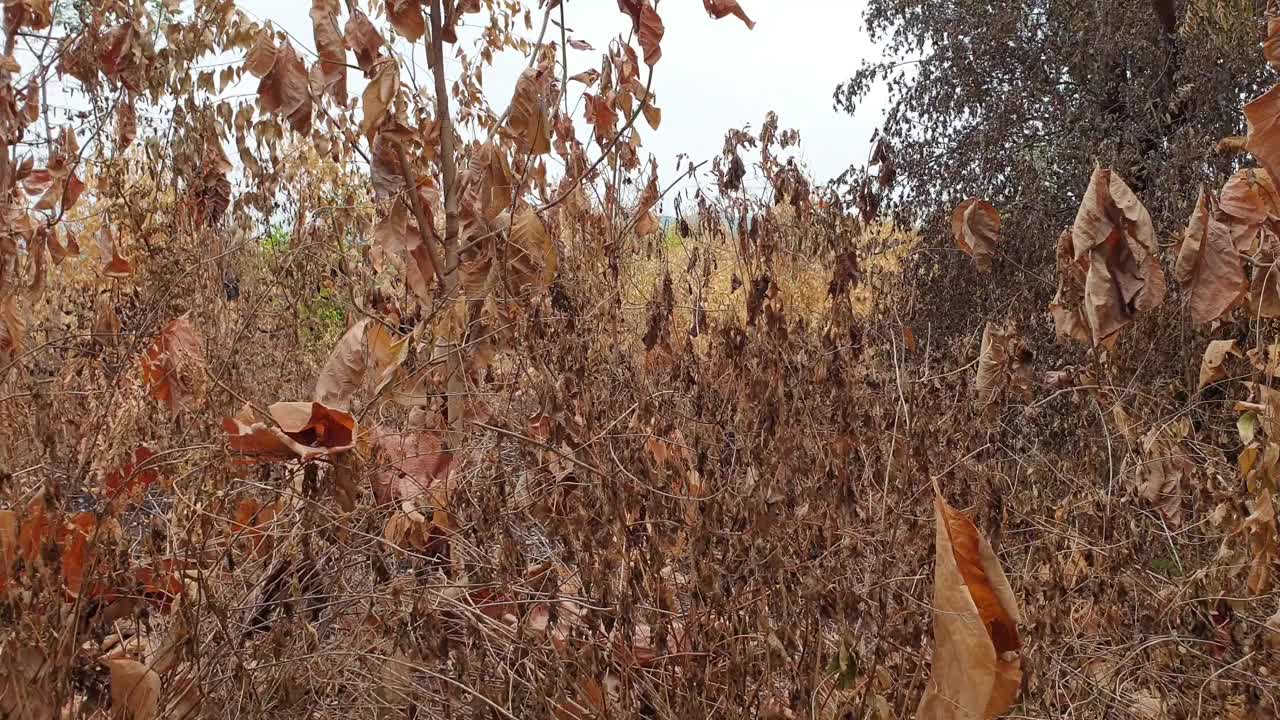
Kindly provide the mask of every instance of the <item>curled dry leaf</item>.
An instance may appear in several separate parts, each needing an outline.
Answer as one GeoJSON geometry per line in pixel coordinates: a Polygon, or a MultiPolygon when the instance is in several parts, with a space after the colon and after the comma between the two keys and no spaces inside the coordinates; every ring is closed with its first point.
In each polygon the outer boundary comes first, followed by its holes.
{"type": "Polygon", "coordinates": [[[508,113],[507,127],[516,138],[520,152],[540,155],[551,151],[551,124],[548,101],[550,74],[546,68],[538,67],[531,67],[522,72],[517,81],[508,113]]]}
{"type": "Polygon", "coordinates": [[[426,33],[426,27],[420,0],[386,0],[386,14],[397,33],[413,44],[426,33]]]}
{"type": "Polygon", "coordinates": [[[1193,323],[1206,323],[1221,317],[1243,296],[1247,287],[1243,259],[1237,251],[1229,228],[1218,209],[1218,204],[1212,193],[1203,187],[1199,199],[1184,234],[1175,267],[1175,275],[1180,283],[1189,290],[1189,309],[1193,323]]]}
{"type": "Polygon", "coordinates": [[[128,98],[121,101],[116,108],[116,139],[117,150],[122,151],[128,148],[133,142],[136,137],[137,129],[137,120],[132,98],[128,98]]]}
{"type": "Polygon", "coordinates": [[[0,293],[0,380],[7,372],[8,366],[16,361],[21,353],[27,324],[25,311],[20,304],[17,293],[11,289],[0,293]]]}
{"type": "Polygon", "coordinates": [[[542,221],[532,207],[525,206],[518,214],[511,230],[510,239],[512,247],[508,252],[513,291],[518,295],[522,295],[532,289],[536,292],[545,291],[550,285],[556,272],[558,261],[555,243],[542,221]]]}
{"type": "Polygon", "coordinates": [[[349,407],[353,395],[364,384],[375,394],[380,391],[407,356],[409,336],[397,337],[382,324],[366,319],[355,323],[343,336],[331,352],[318,377],[314,396],[315,402],[343,410],[349,407]]]}
{"type": "Polygon", "coordinates": [[[1237,340],[1216,340],[1209,343],[1204,353],[1199,373],[1199,388],[1202,389],[1206,386],[1220,381],[1226,378],[1226,371],[1222,366],[1228,354],[1240,357],[1240,353],[1237,347],[1237,340]]]}
{"type": "Polygon", "coordinates": [[[665,30],[663,22],[649,0],[618,0],[619,9],[631,17],[633,21],[633,29],[639,37],[639,42],[644,54],[644,62],[651,67],[661,58],[661,43],[665,30]]]}
{"type": "Polygon", "coordinates": [[[1093,345],[1112,342],[1117,333],[1140,313],[1156,308],[1163,300],[1166,290],[1164,275],[1158,259],[1154,228],[1148,212],[1121,177],[1112,170],[1099,167],[1095,170],[1071,231],[1072,256],[1085,270],[1081,315],[1086,322],[1093,345]]]}
{"type": "Polygon", "coordinates": [[[1280,70],[1280,17],[1267,17],[1267,36],[1263,46],[1263,52],[1265,60],[1275,69],[1280,70]]]}
{"type": "Polygon", "coordinates": [[[750,19],[742,8],[737,0],[703,0],[704,7],[711,17],[717,19],[721,19],[729,15],[732,15],[740,19],[750,29],[754,29],[755,23],[750,19]]]}
{"type": "Polygon", "coordinates": [[[1137,470],[1135,479],[1137,492],[1140,497],[1153,505],[1161,514],[1170,528],[1176,529],[1182,526],[1182,501],[1184,484],[1196,469],[1182,442],[1190,431],[1188,421],[1184,418],[1176,422],[1152,428],[1141,440],[1142,461],[1137,470]]]}
{"type": "Polygon", "coordinates": [[[110,668],[112,709],[116,717],[131,720],[151,720],[158,716],[161,682],[159,674],[141,662],[125,657],[104,658],[104,663],[110,668]]]}
{"type": "Polygon", "coordinates": [[[270,70],[261,80],[257,91],[262,110],[269,113],[278,113],[285,116],[293,130],[301,134],[309,134],[311,129],[313,100],[308,82],[308,71],[291,44],[287,41],[278,49],[270,70]]]}
{"type": "Polygon", "coordinates": [[[320,76],[322,87],[341,105],[345,105],[347,96],[346,77],[347,73],[346,60],[346,51],[339,28],[334,4],[326,0],[313,0],[310,14],[318,58],[313,69],[320,76]]]}
{"type": "Polygon", "coordinates": [[[1017,627],[1019,612],[1013,592],[989,543],[965,514],[952,509],[940,495],[935,498],[936,530],[936,551],[933,620],[935,644],[932,674],[916,713],[919,720],[965,720],[996,717],[1006,712],[1016,698],[1021,680],[1020,639],[1017,627]]]}
{"type": "Polygon", "coordinates": [[[344,32],[344,44],[355,53],[358,66],[367,76],[371,76],[371,71],[380,57],[383,44],[383,38],[371,22],[365,13],[357,8],[352,13],[346,24],[344,32]]]}
{"type": "Polygon", "coordinates": [[[1264,487],[1258,489],[1254,498],[1247,501],[1249,512],[1241,528],[1248,539],[1250,559],[1247,587],[1253,595],[1262,595],[1270,592],[1274,585],[1272,567],[1280,551],[1276,540],[1280,537],[1273,497],[1270,490],[1264,487]]]}
{"type": "Polygon", "coordinates": [[[184,371],[203,363],[203,337],[191,320],[189,312],[166,324],[155,340],[143,355],[141,362],[143,379],[151,396],[158,401],[167,403],[174,410],[178,409],[190,389],[183,378],[184,371]]]}
{"type": "Polygon", "coordinates": [[[245,70],[259,79],[264,79],[270,72],[276,60],[277,49],[269,26],[263,26],[256,35],[254,43],[246,55],[244,65],[245,70]]]}
{"type": "Polygon", "coordinates": [[[363,116],[360,127],[362,133],[372,141],[375,133],[388,115],[399,88],[399,78],[398,65],[393,58],[388,57],[378,61],[372,71],[372,77],[362,93],[363,116]]]}
{"type": "Polygon", "coordinates": [[[449,484],[453,458],[452,453],[446,449],[439,433],[428,429],[417,429],[400,432],[376,428],[374,440],[376,464],[370,478],[371,486],[376,502],[382,506],[391,502],[416,506],[419,497],[426,496],[430,506],[441,510],[448,507],[449,484]]]}
{"type": "Polygon", "coordinates": [[[1032,382],[1032,353],[1012,327],[1000,327],[988,321],[984,331],[975,379],[975,390],[976,402],[980,410],[989,411],[997,407],[999,401],[1013,391],[1029,392],[1032,382]]]}
{"type": "Polygon", "coordinates": [[[961,250],[973,258],[978,269],[984,272],[990,272],[991,262],[1000,237],[1001,219],[995,208],[985,200],[971,198],[961,203],[954,211],[952,221],[952,229],[955,242],[961,250]]]}
{"type": "Polygon", "coordinates": [[[353,447],[356,430],[355,418],[349,413],[314,402],[280,402],[269,406],[268,411],[277,426],[270,426],[253,418],[251,412],[243,411],[235,417],[223,418],[223,429],[227,433],[229,448],[248,462],[270,462],[294,459],[310,460],[345,452],[353,447]]]}
{"type": "Polygon", "coordinates": [[[1246,148],[1270,174],[1273,178],[1280,179],[1280,84],[1245,105],[1244,112],[1248,124],[1246,148]]]}

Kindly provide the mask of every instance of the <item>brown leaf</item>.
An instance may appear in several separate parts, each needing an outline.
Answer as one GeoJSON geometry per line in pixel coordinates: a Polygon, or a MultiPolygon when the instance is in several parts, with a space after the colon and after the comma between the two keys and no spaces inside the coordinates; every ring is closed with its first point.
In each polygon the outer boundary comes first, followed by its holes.
{"type": "Polygon", "coordinates": [[[968,720],[972,718],[993,718],[1006,712],[1016,698],[1021,680],[1020,640],[1017,628],[1019,613],[1013,593],[993,549],[967,516],[951,508],[940,495],[935,498],[936,530],[936,552],[933,618],[935,645],[931,678],[917,710],[917,720],[968,720]]]}
{"type": "Polygon", "coordinates": [[[1261,95],[1244,106],[1244,113],[1248,124],[1246,148],[1273,177],[1280,179],[1280,84],[1261,95]]]}
{"type": "Polygon", "coordinates": [[[294,131],[304,135],[310,133],[312,118],[312,98],[308,81],[308,71],[290,43],[286,41],[277,51],[275,61],[270,71],[261,81],[257,89],[263,112],[283,114],[294,131]]]}
{"type": "Polygon", "coordinates": [[[345,105],[347,96],[347,82],[346,51],[337,20],[335,6],[328,0],[313,0],[310,14],[318,58],[313,69],[321,78],[323,88],[341,105],[345,105]]]}
{"type": "Polygon", "coordinates": [[[24,310],[19,306],[17,292],[7,291],[0,294],[0,378],[7,374],[8,366],[17,360],[23,350],[23,341],[27,324],[24,310]]]}
{"type": "Polygon", "coordinates": [[[514,293],[521,295],[533,288],[537,293],[549,288],[558,267],[558,259],[555,244],[542,221],[534,209],[526,206],[517,215],[511,229],[510,240],[512,247],[508,252],[514,293]]]}
{"type": "Polygon", "coordinates": [[[159,674],[145,665],[135,660],[123,657],[116,657],[103,659],[110,669],[112,706],[114,717],[132,720],[152,720],[158,713],[161,687],[159,674]]]}
{"type": "Polygon", "coordinates": [[[259,79],[265,78],[270,72],[276,60],[277,51],[272,33],[268,25],[260,29],[255,38],[255,42],[246,55],[243,68],[248,72],[259,79]]]}
{"type": "Polygon", "coordinates": [[[1229,228],[1218,211],[1216,200],[1207,188],[1202,188],[1199,200],[1185,231],[1175,267],[1175,275],[1181,284],[1189,289],[1189,309],[1193,323],[1206,323],[1221,317],[1242,297],[1247,287],[1243,259],[1237,251],[1229,228]]]}
{"type": "Polygon", "coordinates": [[[1228,354],[1240,357],[1240,353],[1237,347],[1237,340],[1212,340],[1206,348],[1200,368],[1198,389],[1202,389],[1207,385],[1218,382],[1226,378],[1226,371],[1221,367],[1228,354]]]}
{"type": "Polygon", "coordinates": [[[425,34],[426,28],[420,0],[386,0],[386,10],[387,16],[395,30],[410,43],[414,43],[425,34]]]}
{"type": "Polygon", "coordinates": [[[420,496],[427,495],[430,505],[436,508],[448,508],[448,484],[453,458],[437,432],[430,430],[416,430],[401,432],[383,430],[375,433],[377,467],[369,478],[376,502],[381,506],[392,502],[415,504],[420,496]]]}
{"type": "Polygon", "coordinates": [[[991,262],[1000,237],[1001,218],[995,208],[988,202],[975,198],[971,198],[961,203],[954,211],[952,221],[952,229],[956,244],[964,252],[973,258],[978,269],[983,272],[990,272],[991,262]]]}
{"type": "Polygon", "coordinates": [[[383,38],[362,10],[356,9],[346,23],[344,34],[344,42],[347,48],[352,50],[356,55],[358,66],[369,78],[372,74],[372,70],[381,56],[381,51],[383,44],[383,38]]]}
{"type": "Polygon", "coordinates": [[[740,6],[737,0],[703,0],[704,7],[711,17],[717,19],[721,19],[731,14],[740,19],[746,24],[749,29],[754,29],[755,24],[746,14],[740,6]]]}
{"type": "Polygon", "coordinates": [[[568,77],[569,81],[576,81],[581,83],[588,87],[594,86],[600,77],[599,71],[592,69],[587,70],[568,77]]]}
{"type": "Polygon", "coordinates": [[[1277,545],[1278,530],[1276,512],[1271,491],[1264,487],[1257,490],[1256,497],[1246,501],[1250,512],[1242,524],[1242,529],[1248,540],[1250,552],[1250,562],[1247,586],[1250,592],[1255,595],[1263,595],[1270,592],[1273,586],[1272,568],[1279,549],[1277,545]]]}
{"type": "Polygon", "coordinates": [[[151,396],[158,401],[167,403],[172,410],[177,410],[190,391],[183,379],[183,372],[203,362],[203,336],[190,320],[189,312],[167,323],[144,354],[141,363],[143,378],[151,396]]]}
{"type": "Polygon", "coordinates": [[[132,98],[126,98],[117,105],[116,112],[116,143],[118,151],[123,151],[131,145],[136,137],[137,127],[137,120],[132,98]]]}
{"type": "Polygon", "coordinates": [[[983,410],[994,408],[997,402],[1013,391],[1030,391],[1033,369],[1030,362],[1032,354],[1012,327],[1002,328],[988,322],[984,330],[975,381],[975,394],[978,407],[983,410]]]}
{"type": "Polygon", "coordinates": [[[362,94],[363,116],[361,122],[361,132],[372,141],[374,134],[387,116],[399,88],[398,65],[394,58],[389,57],[378,61],[372,72],[372,77],[362,94]]]}
{"type": "Polygon", "coordinates": [[[316,402],[335,408],[347,409],[355,392],[363,386],[368,386],[375,394],[407,356],[409,336],[397,337],[381,324],[365,319],[354,324],[343,336],[328,357],[318,377],[314,397],[316,402]]]}
{"type": "Polygon", "coordinates": [[[1189,429],[1185,418],[1176,422],[1153,428],[1141,439],[1142,461],[1137,470],[1135,479],[1137,492],[1139,496],[1156,507],[1172,530],[1182,526],[1182,505],[1183,487],[1196,468],[1182,443],[1189,429]]]}
{"type": "Polygon", "coordinates": [[[550,74],[545,68],[531,67],[522,72],[516,84],[508,114],[507,126],[516,138],[518,147],[521,152],[539,155],[550,152],[551,126],[547,97],[550,79],[550,74]]]}
{"type": "Polygon", "coordinates": [[[1088,326],[1092,343],[1096,346],[1109,341],[1139,313],[1149,311],[1162,303],[1166,290],[1165,279],[1158,257],[1154,230],[1151,219],[1145,208],[1119,175],[1112,170],[1099,167],[1094,172],[1072,228],[1071,240],[1074,259],[1086,268],[1081,313],[1088,326]]]}
{"type": "Polygon", "coordinates": [[[661,19],[649,0],[618,0],[620,10],[631,17],[633,21],[633,29],[639,37],[639,42],[644,54],[644,62],[652,67],[661,58],[661,49],[660,45],[665,30],[661,19]]]}
{"type": "Polygon", "coordinates": [[[245,416],[223,418],[223,426],[231,451],[244,455],[247,462],[268,462],[298,458],[309,460],[328,455],[337,455],[350,449],[353,445],[356,429],[355,419],[349,413],[312,402],[283,402],[269,406],[268,411],[279,427],[272,427],[245,416]]]}

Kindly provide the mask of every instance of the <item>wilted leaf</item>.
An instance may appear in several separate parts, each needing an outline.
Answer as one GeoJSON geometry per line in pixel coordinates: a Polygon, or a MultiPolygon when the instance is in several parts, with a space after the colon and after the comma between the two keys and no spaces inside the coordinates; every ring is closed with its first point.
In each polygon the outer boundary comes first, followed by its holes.
{"type": "Polygon", "coordinates": [[[376,393],[407,356],[409,336],[396,337],[383,325],[367,319],[354,324],[343,336],[328,357],[318,377],[315,392],[315,401],[334,408],[348,408],[353,395],[363,384],[376,393]]]}
{"type": "Polygon", "coordinates": [[[1016,599],[992,548],[967,516],[951,508],[940,495],[935,499],[936,549],[934,600],[932,607],[935,646],[931,678],[917,710],[917,720],[968,720],[972,718],[993,718],[1006,712],[1016,697],[1021,681],[1020,656],[1021,643],[1017,628],[1019,616],[1016,599]]]}
{"type": "Polygon", "coordinates": [[[362,93],[363,116],[361,122],[361,132],[372,141],[375,132],[389,113],[393,101],[399,89],[398,65],[393,58],[388,57],[379,61],[372,71],[372,77],[362,93]]]}
{"type": "Polygon", "coordinates": [[[1269,17],[1267,20],[1267,36],[1263,46],[1263,52],[1265,60],[1275,69],[1280,70],[1280,17],[1269,17]]]}
{"type": "Polygon", "coordinates": [[[280,402],[267,408],[277,427],[245,417],[223,418],[223,427],[228,436],[230,450],[244,456],[247,462],[270,462],[297,458],[308,460],[328,455],[336,455],[349,450],[353,446],[356,428],[355,419],[349,413],[312,402],[280,402]]]}
{"type": "Polygon", "coordinates": [[[371,76],[371,72],[381,55],[381,49],[383,45],[383,39],[363,11],[356,9],[346,23],[344,34],[344,42],[347,48],[353,50],[356,55],[358,66],[367,76],[371,76]]]}
{"type": "Polygon", "coordinates": [[[192,322],[189,312],[167,323],[144,354],[141,363],[143,378],[151,396],[158,401],[167,403],[172,410],[177,410],[189,391],[188,383],[183,381],[182,372],[203,362],[203,338],[192,322]]]}
{"type": "Polygon", "coordinates": [[[1074,260],[1087,267],[1081,311],[1095,346],[1110,340],[1139,313],[1151,310],[1161,304],[1166,291],[1165,279],[1158,257],[1154,230],[1151,219],[1145,208],[1119,175],[1112,170],[1099,167],[1094,172],[1072,229],[1071,240],[1074,260]]]}
{"type": "Polygon", "coordinates": [[[437,431],[419,429],[401,432],[384,430],[375,432],[375,442],[377,466],[369,478],[375,499],[379,506],[394,502],[415,504],[420,496],[427,495],[431,506],[438,508],[448,508],[448,486],[453,457],[445,447],[437,431]]]}
{"type": "Polygon", "coordinates": [[[1141,440],[1142,462],[1138,467],[1136,476],[1137,490],[1139,496],[1156,507],[1170,527],[1176,529],[1182,526],[1182,501],[1184,485],[1196,468],[1182,443],[1188,429],[1184,420],[1152,428],[1141,440]]]}
{"type": "Polygon", "coordinates": [[[526,206],[517,215],[510,234],[511,249],[508,253],[514,292],[522,294],[532,287],[540,291],[546,289],[554,277],[558,264],[557,251],[553,240],[534,209],[526,206]]]}
{"type": "Polygon", "coordinates": [[[952,221],[952,232],[958,247],[973,258],[978,269],[984,272],[989,272],[1000,236],[1001,218],[993,206],[984,200],[971,198],[961,203],[954,211],[952,221]]]}
{"type": "Polygon", "coordinates": [[[507,126],[516,137],[520,151],[540,155],[550,152],[551,126],[547,97],[550,75],[546,68],[532,67],[522,72],[517,81],[508,114],[507,126]]]}
{"type": "Polygon", "coordinates": [[[1222,365],[1228,354],[1240,356],[1236,341],[1237,340],[1216,340],[1209,343],[1204,353],[1200,367],[1198,388],[1202,389],[1207,385],[1218,382],[1226,378],[1226,372],[1222,365]]]}
{"type": "Polygon", "coordinates": [[[746,24],[749,29],[754,29],[755,24],[746,14],[740,6],[738,0],[703,0],[704,7],[711,17],[717,19],[721,19],[731,14],[740,19],[746,24]]]}
{"type": "Polygon", "coordinates": [[[1256,497],[1248,501],[1249,513],[1241,526],[1249,542],[1250,561],[1247,585],[1249,592],[1255,595],[1263,595],[1271,591],[1273,586],[1272,567],[1278,553],[1277,540],[1279,536],[1275,509],[1271,490],[1261,487],[1257,492],[1256,497]]]}
{"type": "Polygon", "coordinates": [[[251,74],[260,79],[264,79],[270,72],[275,62],[277,51],[269,26],[263,26],[256,36],[254,44],[246,55],[244,69],[251,74]]]}
{"type": "Polygon", "coordinates": [[[123,151],[131,145],[136,137],[137,127],[136,113],[131,98],[120,101],[116,109],[116,143],[118,151],[123,151]]]}
{"type": "Polygon", "coordinates": [[[659,61],[661,54],[660,44],[665,31],[662,21],[649,0],[618,0],[619,9],[631,17],[633,21],[633,29],[639,37],[639,42],[644,54],[644,60],[647,65],[652,66],[659,61]]]}
{"type": "Polygon", "coordinates": [[[1244,112],[1248,126],[1246,148],[1270,174],[1274,178],[1280,178],[1280,85],[1276,85],[1267,92],[1245,105],[1244,112]]]}
{"type": "Polygon", "coordinates": [[[308,81],[308,71],[290,43],[286,41],[276,52],[276,57],[270,71],[260,82],[257,92],[263,112],[283,114],[294,131],[304,135],[310,133],[312,120],[312,108],[313,102],[308,81]]]}
{"type": "Polygon", "coordinates": [[[347,72],[345,47],[339,28],[333,4],[327,0],[313,0],[310,14],[318,58],[314,66],[321,78],[323,86],[338,104],[345,105],[347,96],[346,79],[347,72]]]}
{"type": "Polygon", "coordinates": [[[411,43],[415,43],[426,32],[426,28],[420,0],[386,0],[386,9],[388,18],[395,29],[399,34],[411,43]]]}
{"type": "Polygon", "coordinates": [[[1243,259],[1237,251],[1229,229],[1218,210],[1218,204],[1209,189],[1202,189],[1196,208],[1185,231],[1175,267],[1175,274],[1180,283],[1189,289],[1189,308],[1192,321],[1198,323],[1210,322],[1222,316],[1242,297],[1247,287],[1243,259]]]}
{"type": "Polygon", "coordinates": [[[145,665],[135,660],[121,657],[103,659],[110,669],[112,709],[116,717],[131,720],[152,720],[158,713],[161,687],[159,674],[145,665]]]}
{"type": "Polygon", "coordinates": [[[1025,344],[1012,328],[1002,328],[988,322],[984,330],[975,381],[975,391],[977,406],[982,410],[989,409],[1007,394],[1015,391],[1026,392],[1030,389],[1033,369],[1031,365],[1032,354],[1025,344]]]}
{"type": "Polygon", "coordinates": [[[0,294],[0,380],[4,377],[10,364],[15,361],[21,353],[26,329],[26,321],[25,312],[19,304],[17,292],[7,291],[0,294]]]}
{"type": "Polygon", "coordinates": [[[158,479],[158,474],[154,466],[147,467],[148,461],[155,457],[156,452],[146,445],[139,445],[134,451],[130,459],[126,462],[112,469],[105,477],[105,487],[109,497],[127,496],[139,489],[145,489],[158,479]]]}

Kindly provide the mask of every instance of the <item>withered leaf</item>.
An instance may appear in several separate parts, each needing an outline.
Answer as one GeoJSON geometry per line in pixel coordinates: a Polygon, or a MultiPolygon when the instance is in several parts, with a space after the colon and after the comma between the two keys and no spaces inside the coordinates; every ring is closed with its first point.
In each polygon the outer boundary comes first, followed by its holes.
{"type": "Polygon", "coordinates": [[[1095,346],[1111,341],[1119,331],[1139,314],[1155,308],[1162,302],[1166,291],[1164,275],[1159,261],[1154,229],[1148,212],[1119,175],[1112,170],[1099,167],[1094,172],[1072,228],[1071,240],[1074,259],[1086,268],[1081,311],[1095,346]]]}
{"type": "Polygon", "coordinates": [[[978,407],[984,411],[992,407],[1005,396],[1014,391],[1027,392],[1030,388],[1033,369],[1030,363],[1031,354],[1017,333],[1011,328],[998,326],[988,321],[984,330],[975,381],[975,396],[978,407]]]}
{"type": "Polygon", "coordinates": [[[1244,113],[1248,124],[1246,148],[1273,177],[1280,179],[1280,85],[1276,85],[1244,106],[1244,113]]]}
{"type": "Polygon", "coordinates": [[[132,98],[125,98],[116,107],[116,145],[118,151],[123,151],[131,145],[136,137],[137,129],[137,120],[132,98]]]}
{"type": "Polygon", "coordinates": [[[1195,471],[1195,467],[1182,442],[1188,431],[1188,424],[1185,417],[1175,422],[1153,427],[1141,440],[1142,462],[1137,469],[1135,481],[1138,495],[1156,508],[1171,528],[1176,529],[1182,526],[1182,500],[1184,484],[1195,471]]]}
{"type": "Polygon", "coordinates": [[[522,72],[517,81],[508,114],[507,128],[515,135],[520,151],[540,155],[551,151],[551,123],[546,95],[550,78],[549,74],[544,68],[532,67],[522,72]]]}
{"type": "Polygon", "coordinates": [[[259,79],[265,78],[270,72],[276,60],[277,51],[273,36],[268,25],[264,26],[257,34],[253,45],[246,55],[244,65],[245,70],[259,79]]]}
{"type": "Polygon", "coordinates": [[[392,25],[399,34],[411,43],[414,43],[425,34],[426,28],[420,0],[386,0],[386,13],[392,25]]]}
{"type": "Polygon", "coordinates": [[[189,392],[183,377],[185,370],[203,361],[203,337],[191,321],[189,312],[166,324],[154,341],[144,354],[141,363],[143,379],[152,397],[176,410],[189,392]]]}
{"type": "Polygon", "coordinates": [[[261,81],[258,88],[258,94],[263,112],[283,114],[294,131],[304,135],[310,133],[313,102],[308,81],[308,71],[290,43],[286,41],[277,51],[276,59],[270,71],[261,81]]]}
{"type": "Polygon", "coordinates": [[[384,429],[376,429],[374,443],[377,450],[378,467],[370,477],[375,501],[381,506],[392,502],[416,504],[423,495],[434,508],[448,507],[448,483],[453,460],[452,453],[445,449],[439,434],[435,431],[420,429],[401,432],[384,429]]]}
{"type": "Polygon", "coordinates": [[[1184,234],[1175,267],[1175,274],[1180,283],[1189,290],[1189,309],[1193,323],[1206,323],[1221,317],[1242,297],[1247,287],[1243,259],[1237,251],[1229,228],[1218,211],[1218,203],[1208,188],[1202,188],[1199,199],[1184,234]]]}
{"type": "Polygon", "coordinates": [[[1000,237],[1001,218],[995,208],[985,200],[970,198],[961,203],[954,211],[952,221],[952,231],[956,243],[961,250],[973,258],[978,269],[984,272],[990,272],[991,262],[1000,237]]]}
{"type": "Polygon", "coordinates": [[[1280,70],[1280,17],[1269,17],[1267,20],[1267,36],[1263,46],[1263,50],[1264,58],[1272,68],[1280,70]]]}
{"type": "Polygon", "coordinates": [[[317,381],[314,398],[316,402],[335,408],[344,409],[348,407],[355,392],[366,384],[375,394],[407,356],[409,336],[397,337],[382,324],[366,319],[355,323],[343,336],[330,354],[321,370],[317,381]]]}
{"type": "Polygon", "coordinates": [[[325,0],[313,0],[310,14],[318,58],[314,66],[322,79],[323,86],[338,104],[345,105],[347,96],[346,79],[347,74],[345,46],[339,28],[333,4],[325,0]]]}
{"type": "Polygon", "coordinates": [[[991,546],[965,514],[952,509],[940,495],[935,498],[936,534],[933,616],[935,646],[931,677],[915,716],[920,720],[968,720],[974,718],[994,718],[1006,712],[1016,698],[1021,681],[1020,639],[1017,627],[1019,615],[1016,599],[991,546]]]}
{"type": "Polygon", "coordinates": [[[743,21],[749,29],[754,29],[755,24],[746,14],[737,0],[703,0],[704,7],[711,17],[715,19],[721,19],[729,15],[733,15],[743,21]]]}
{"type": "Polygon", "coordinates": [[[540,291],[549,287],[557,269],[558,260],[555,244],[542,221],[532,207],[525,207],[518,213],[512,226],[510,237],[513,248],[508,253],[514,289],[519,295],[534,287],[540,291]]]}
{"type": "Polygon", "coordinates": [[[1222,366],[1228,354],[1239,357],[1240,353],[1237,347],[1237,340],[1215,340],[1210,342],[1206,348],[1199,371],[1199,382],[1198,386],[1201,390],[1207,385],[1218,382],[1226,378],[1226,372],[1222,366]]]}
{"type": "Polygon", "coordinates": [[[383,44],[383,38],[362,10],[356,9],[346,23],[344,34],[344,42],[347,48],[352,50],[356,55],[358,66],[367,76],[371,76],[373,68],[380,57],[383,44]]]}
{"type": "Polygon", "coordinates": [[[115,657],[103,659],[110,669],[112,706],[117,716],[131,720],[152,720],[158,715],[161,684],[160,675],[141,662],[126,657],[115,657]]]}
{"type": "Polygon", "coordinates": [[[361,132],[372,140],[376,131],[388,115],[395,97],[399,89],[399,68],[394,58],[389,57],[378,61],[372,72],[372,77],[362,94],[363,116],[361,122],[361,132]]]}
{"type": "Polygon", "coordinates": [[[618,0],[619,9],[631,17],[633,22],[633,29],[639,37],[639,42],[644,54],[645,63],[652,67],[661,58],[661,49],[660,45],[665,29],[662,21],[649,0],[618,0]]]}
{"type": "Polygon", "coordinates": [[[270,462],[298,458],[308,460],[328,455],[337,455],[352,448],[356,431],[356,421],[350,413],[313,402],[280,402],[270,406],[267,410],[277,426],[269,426],[244,413],[234,418],[223,418],[223,427],[228,436],[230,450],[244,456],[247,462],[270,462]]]}

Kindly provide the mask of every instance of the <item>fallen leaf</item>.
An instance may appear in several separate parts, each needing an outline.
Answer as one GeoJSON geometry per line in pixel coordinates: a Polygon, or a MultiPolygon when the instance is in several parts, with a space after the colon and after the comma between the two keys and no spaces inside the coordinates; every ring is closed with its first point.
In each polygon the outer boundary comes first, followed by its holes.
{"type": "Polygon", "coordinates": [[[915,716],[920,720],[954,720],[997,717],[1011,708],[1021,682],[1020,640],[1017,628],[1019,616],[1014,594],[991,547],[967,516],[953,509],[938,495],[935,500],[936,530],[936,552],[933,621],[935,644],[932,674],[915,716]]]}

